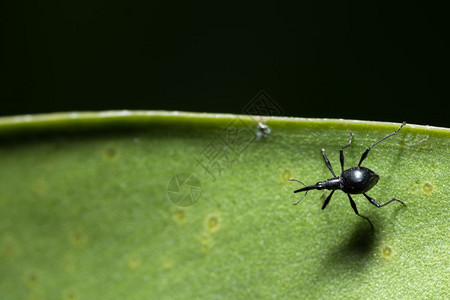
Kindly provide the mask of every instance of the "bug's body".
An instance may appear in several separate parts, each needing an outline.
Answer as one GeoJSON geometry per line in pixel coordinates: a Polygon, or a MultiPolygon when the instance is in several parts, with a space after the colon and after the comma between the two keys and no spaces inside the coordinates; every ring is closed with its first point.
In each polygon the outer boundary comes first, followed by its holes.
{"type": "MultiPolygon", "coordinates": [[[[322,155],[326,165],[333,175],[335,176],[324,181],[320,181],[313,185],[308,186],[294,191],[294,193],[302,192],[306,192],[305,195],[310,190],[321,190],[325,189],[331,191],[323,204],[322,209],[326,207],[335,191],[340,190],[347,194],[354,212],[359,216],[366,219],[373,229],[374,228],[372,222],[366,217],[359,214],[355,203],[350,195],[353,194],[362,194],[374,205],[378,207],[384,206],[392,202],[396,201],[406,206],[404,202],[398,199],[394,198],[387,202],[381,205],[374,199],[367,195],[366,193],[376,185],[380,176],[370,169],[369,168],[361,167],[361,164],[373,147],[385,139],[398,133],[405,124],[404,122],[399,129],[376,142],[365,151],[362,155],[358,166],[344,170],[344,159],[343,150],[351,145],[352,139],[352,135],[350,135],[350,140],[347,145],[340,149],[340,160],[342,172],[339,176],[336,176],[326,155],[324,149],[322,149],[322,155]]],[[[303,198],[293,204],[295,205],[299,203],[303,198]]],[[[289,179],[292,181],[302,182],[294,179],[289,179]]]]}
{"type": "Polygon", "coordinates": [[[351,194],[361,194],[366,192],[370,190],[378,182],[379,178],[378,174],[367,168],[363,167],[355,167],[346,170],[342,172],[340,176],[331,178],[324,181],[318,182],[314,185],[299,189],[293,192],[296,193],[306,191],[314,189],[321,190],[325,189],[330,190],[341,190],[346,193],[351,194]]]}
{"type": "Polygon", "coordinates": [[[355,167],[346,170],[340,175],[341,189],[343,192],[351,194],[360,194],[364,193],[368,191],[378,183],[379,177],[375,172],[367,168],[363,167],[355,167]]]}

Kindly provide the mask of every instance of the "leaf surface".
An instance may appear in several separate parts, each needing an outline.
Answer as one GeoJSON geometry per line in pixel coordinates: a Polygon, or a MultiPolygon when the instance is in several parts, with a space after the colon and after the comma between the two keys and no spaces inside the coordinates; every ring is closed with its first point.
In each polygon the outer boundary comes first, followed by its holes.
{"type": "Polygon", "coordinates": [[[406,208],[396,202],[378,209],[360,195],[353,196],[360,212],[371,219],[375,227],[374,234],[365,220],[355,215],[345,194],[337,190],[326,209],[322,211],[323,191],[312,191],[296,206],[291,205],[302,196],[292,192],[303,185],[287,180],[293,177],[309,185],[331,177],[319,150],[324,148],[336,173],[340,174],[339,149],[347,143],[351,131],[354,136],[352,146],[345,149],[345,167],[356,166],[365,149],[379,139],[397,129],[399,124],[342,120],[283,118],[167,112],[134,112],[74,113],[2,118],[0,124],[0,292],[4,299],[44,298],[53,299],[245,299],[249,298],[344,299],[443,299],[449,297],[449,203],[446,189],[450,178],[449,155],[450,129],[407,125],[399,133],[374,147],[362,165],[380,174],[380,182],[367,193],[381,203],[396,197],[408,203],[406,208]],[[256,136],[258,122],[265,122],[272,130],[267,136],[256,136]]]}

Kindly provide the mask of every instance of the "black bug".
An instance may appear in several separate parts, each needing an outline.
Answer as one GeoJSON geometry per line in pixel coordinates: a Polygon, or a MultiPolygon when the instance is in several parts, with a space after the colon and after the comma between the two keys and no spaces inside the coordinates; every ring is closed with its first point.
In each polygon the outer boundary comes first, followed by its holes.
{"type": "Polygon", "coordinates": [[[368,221],[373,231],[374,230],[374,226],[368,217],[359,214],[358,210],[354,201],[351,196],[351,194],[363,194],[369,201],[372,204],[379,208],[396,201],[406,206],[404,202],[398,199],[394,198],[381,205],[373,198],[366,194],[372,187],[376,185],[380,176],[368,168],[360,166],[372,148],[386,139],[398,133],[406,123],[404,121],[401,126],[395,131],[379,140],[366,149],[362,155],[357,167],[354,167],[344,170],[344,149],[351,146],[353,136],[351,133],[349,143],[340,149],[340,155],[341,173],[338,177],[334,172],[330,162],[327,157],[324,149],[321,150],[324,161],[326,165],[331,172],[333,177],[324,181],[320,181],[313,185],[307,186],[299,180],[293,179],[289,179],[289,181],[295,181],[305,185],[305,187],[294,191],[294,193],[302,192],[306,192],[304,196],[298,201],[293,204],[296,205],[304,198],[309,190],[321,190],[326,189],[331,191],[330,193],[323,203],[322,210],[327,206],[330,201],[332,196],[336,190],[341,190],[347,194],[351,205],[355,213],[368,221]]]}

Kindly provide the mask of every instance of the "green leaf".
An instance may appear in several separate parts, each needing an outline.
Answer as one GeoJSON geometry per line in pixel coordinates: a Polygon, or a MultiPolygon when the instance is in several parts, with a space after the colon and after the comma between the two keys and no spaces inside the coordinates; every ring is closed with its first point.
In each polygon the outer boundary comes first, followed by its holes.
{"type": "Polygon", "coordinates": [[[308,299],[449,299],[449,255],[450,251],[448,185],[450,175],[449,158],[450,129],[408,125],[398,133],[374,147],[363,164],[380,175],[380,181],[368,194],[382,203],[396,197],[408,203],[406,208],[396,202],[378,209],[360,195],[354,195],[360,214],[369,217],[375,225],[375,234],[364,219],[355,215],[345,194],[337,190],[326,209],[322,211],[323,191],[310,191],[303,201],[296,206],[291,205],[302,196],[292,192],[303,185],[287,180],[293,177],[309,185],[332,176],[323,161],[320,151],[324,147],[336,173],[340,173],[339,149],[347,143],[351,131],[354,136],[352,146],[345,149],[346,168],[357,165],[363,151],[376,141],[397,129],[399,124],[341,120],[282,118],[166,112],[123,112],[55,114],[1,118],[0,126],[0,293],[4,299],[210,299],[285,298],[308,299]],[[264,121],[273,130],[266,136],[256,137],[257,123],[264,121]]]}

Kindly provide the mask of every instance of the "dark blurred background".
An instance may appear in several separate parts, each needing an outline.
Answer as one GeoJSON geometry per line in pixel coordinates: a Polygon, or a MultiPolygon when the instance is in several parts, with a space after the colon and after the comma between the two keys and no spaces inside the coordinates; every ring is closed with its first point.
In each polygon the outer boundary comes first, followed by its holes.
{"type": "Polygon", "coordinates": [[[255,3],[223,4],[211,1],[204,3],[157,1],[108,1],[104,0],[58,1],[25,1],[3,1],[0,14],[1,23],[0,115],[6,115],[66,111],[125,109],[173,110],[242,113],[243,108],[263,89],[283,108],[285,116],[341,118],[418,123],[450,127],[446,103],[450,95],[448,85],[449,69],[448,9],[424,3],[415,4],[408,1],[303,1],[293,5],[255,3]]]}

